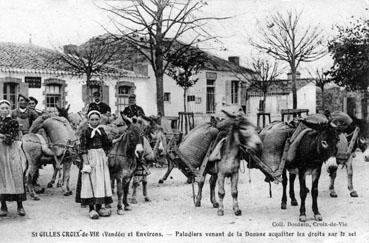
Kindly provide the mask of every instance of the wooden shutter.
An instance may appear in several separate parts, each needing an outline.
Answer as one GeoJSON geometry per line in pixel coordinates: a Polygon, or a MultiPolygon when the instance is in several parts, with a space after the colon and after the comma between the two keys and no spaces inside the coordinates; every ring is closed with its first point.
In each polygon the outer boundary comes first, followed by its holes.
{"type": "Polygon", "coordinates": [[[243,82],[240,83],[241,93],[241,105],[244,106],[246,105],[247,93],[246,86],[247,85],[243,82]]]}
{"type": "Polygon", "coordinates": [[[107,104],[109,105],[109,86],[107,85],[103,85],[102,88],[102,101],[107,104]]]}
{"type": "Polygon", "coordinates": [[[227,82],[226,80],[225,86],[225,90],[226,104],[230,105],[232,103],[231,96],[231,85],[232,87],[231,82],[233,81],[228,80],[227,82]]]}
{"type": "Polygon", "coordinates": [[[3,88],[4,90],[4,80],[2,79],[0,79],[0,100],[3,99],[4,99],[3,88]]]}
{"type": "Polygon", "coordinates": [[[28,96],[28,90],[29,88],[28,83],[25,83],[21,82],[18,87],[19,87],[18,91],[20,92],[16,95],[20,94],[25,95],[27,98],[28,96]]]}
{"type": "Polygon", "coordinates": [[[88,93],[87,86],[85,83],[83,86],[82,84],[82,99],[84,103],[85,104],[89,103],[88,97],[88,93]]]}

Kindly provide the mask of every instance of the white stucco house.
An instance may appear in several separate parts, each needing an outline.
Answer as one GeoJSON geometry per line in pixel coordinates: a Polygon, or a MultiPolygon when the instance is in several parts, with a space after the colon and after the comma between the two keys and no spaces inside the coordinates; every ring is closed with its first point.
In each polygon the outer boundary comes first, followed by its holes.
{"type": "MultiPolygon", "coordinates": [[[[265,109],[265,113],[266,112],[270,113],[272,122],[274,120],[281,120],[281,113],[282,109],[292,109],[293,105],[291,83],[291,75],[287,73],[287,79],[280,79],[276,81],[279,85],[271,86],[267,94],[265,109]]],[[[308,109],[310,114],[316,113],[316,87],[312,79],[306,78],[300,78],[300,74],[297,74],[296,81],[297,95],[297,99],[298,109],[308,109]]],[[[256,122],[256,115],[259,110],[259,106],[260,100],[263,100],[263,95],[260,91],[251,89],[247,91],[247,114],[251,119],[252,121],[256,122]]]]}
{"type": "MultiPolygon", "coordinates": [[[[56,54],[53,50],[29,44],[0,43],[0,97],[9,100],[16,108],[18,94],[22,94],[35,97],[39,102],[37,110],[55,111],[56,106],[62,106],[71,105],[70,111],[75,112],[83,110],[90,101],[93,92],[99,90],[102,94],[103,101],[111,106],[113,114],[124,109],[128,103],[128,96],[132,93],[136,94],[137,104],[143,107],[146,114],[151,115],[157,115],[156,98],[156,85],[155,76],[151,67],[147,62],[134,63],[131,71],[112,66],[119,70],[119,74],[108,74],[103,77],[93,77],[94,82],[88,88],[85,82],[85,77],[74,75],[66,70],[61,63],[50,62],[49,57],[56,54]]],[[[209,60],[204,69],[198,73],[198,82],[188,91],[187,102],[187,111],[194,112],[196,117],[202,117],[206,118],[219,112],[223,103],[240,105],[246,110],[246,88],[241,79],[252,71],[238,66],[239,57],[232,57],[228,61],[209,54],[209,60]],[[241,76],[236,73],[240,70],[246,74],[241,76]]],[[[165,74],[164,81],[165,116],[178,116],[178,112],[183,111],[183,89],[177,85],[173,79],[165,74]]]]}
{"type": "Polygon", "coordinates": [[[35,97],[39,102],[37,109],[49,111],[55,111],[56,106],[62,106],[71,105],[70,111],[75,112],[83,110],[90,101],[91,96],[93,92],[99,90],[102,94],[103,101],[109,104],[114,112],[124,108],[128,102],[128,97],[130,93],[135,93],[136,88],[140,91],[139,97],[144,96],[148,77],[137,74],[132,71],[121,70],[120,74],[105,75],[103,79],[97,77],[89,88],[85,83],[85,77],[74,75],[66,70],[60,63],[54,63],[49,61],[50,56],[56,53],[52,50],[28,44],[0,43],[0,98],[10,100],[14,109],[17,105],[17,100],[18,94],[22,94],[35,97]]]}

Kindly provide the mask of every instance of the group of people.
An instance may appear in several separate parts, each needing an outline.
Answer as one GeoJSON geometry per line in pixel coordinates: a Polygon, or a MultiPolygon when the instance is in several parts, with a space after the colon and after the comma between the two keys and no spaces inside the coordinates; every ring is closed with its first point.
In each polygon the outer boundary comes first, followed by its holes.
{"type": "MultiPolygon", "coordinates": [[[[96,219],[102,216],[108,216],[111,214],[110,210],[104,206],[112,203],[112,193],[107,160],[107,154],[112,144],[103,128],[100,124],[102,115],[109,116],[111,112],[109,105],[101,101],[101,96],[99,92],[93,94],[93,102],[89,104],[87,113],[88,123],[87,127],[84,129],[80,138],[80,151],[83,162],[79,180],[77,184],[77,196],[76,201],[80,203],[84,206],[88,206],[90,218],[96,219]]],[[[21,216],[27,215],[22,202],[26,200],[26,194],[24,182],[24,176],[26,164],[26,159],[21,150],[21,136],[28,133],[32,124],[42,112],[35,109],[38,103],[37,99],[20,94],[18,97],[18,108],[11,110],[12,104],[7,100],[0,100],[0,199],[1,205],[0,212],[0,216],[5,216],[8,214],[7,201],[17,201],[17,214],[21,216]]],[[[127,117],[133,119],[144,114],[143,109],[135,104],[135,94],[129,95],[129,105],[121,112],[127,117]]]]}

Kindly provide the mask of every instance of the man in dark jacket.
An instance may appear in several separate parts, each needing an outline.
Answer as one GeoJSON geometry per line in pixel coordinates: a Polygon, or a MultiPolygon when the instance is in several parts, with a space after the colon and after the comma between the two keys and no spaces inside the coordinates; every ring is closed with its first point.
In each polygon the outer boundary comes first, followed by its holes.
{"type": "Polygon", "coordinates": [[[130,118],[135,117],[144,116],[145,114],[141,106],[136,105],[136,96],[135,94],[131,94],[129,97],[129,105],[124,109],[123,114],[124,115],[130,118]]]}
{"type": "Polygon", "coordinates": [[[14,110],[13,110],[11,114],[12,118],[17,120],[20,126],[20,130],[21,130],[23,134],[27,134],[29,131],[29,129],[34,121],[37,119],[38,115],[35,111],[29,108],[28,105],[29,99],[25,95],[19,94],[18,99],[18,108],[14,110]]]}
{"type": "Polygon", "coordinates": [[[92,110],[98,110],[101,114],[105,115],[109,115],[111,113],[111,109],[109,105],[101,101],[101,97],[100,92],[97,91],[93,93],[94,100],[93,102],[89,104],[88,108],[88,112],[92,110]]]}

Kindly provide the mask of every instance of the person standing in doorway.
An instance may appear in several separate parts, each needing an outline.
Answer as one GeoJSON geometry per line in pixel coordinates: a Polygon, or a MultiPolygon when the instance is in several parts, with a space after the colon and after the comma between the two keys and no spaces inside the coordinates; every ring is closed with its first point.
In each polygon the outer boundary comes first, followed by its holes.
{"type": "Polygon", "coordinates": [[[97,91],[93,93],[93,102],[89,104],[87,113],[93,110],[96,110],[100,112],[100,114],[108,116],[111,112],[111,109],[109,105],[101,101],[101,96],[100,92],[97,91]]]}

